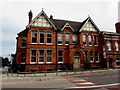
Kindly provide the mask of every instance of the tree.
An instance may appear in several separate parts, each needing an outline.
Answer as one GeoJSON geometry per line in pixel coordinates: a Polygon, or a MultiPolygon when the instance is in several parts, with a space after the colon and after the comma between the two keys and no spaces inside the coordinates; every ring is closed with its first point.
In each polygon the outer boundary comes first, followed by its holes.
{"type": "Polygon", "coordinates": [[[1,57],[2,61],[2,65],[3,67],[6,66],[10,66],[10,62],[8,58],[6,56],[5,58],[1,57]]]}
{"type": "Polygon", "coordinates": [[[91,64],[90,60],[87,59],[87,57],[85,57],[85,70],[90,69],[91,69],[91,64]]]}

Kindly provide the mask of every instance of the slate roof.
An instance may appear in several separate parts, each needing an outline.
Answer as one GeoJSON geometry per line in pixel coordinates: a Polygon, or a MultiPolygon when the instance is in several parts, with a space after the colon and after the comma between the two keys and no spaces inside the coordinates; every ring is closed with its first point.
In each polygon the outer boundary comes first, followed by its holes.
{"type": "MultiPolygon", "coordinates": [[[[68,23],[69,23],[76,33],[77,32],[80,30],[80,29],[84,24],[88,18],[82,22],[70,21],[66,20],[54,19],[50,19],[49,17],[50,20],[54,25],[57,29],[57,30],[61,30],[67,22],[68,23]]],[[[26,35],[28,31],[28,29],[26,29],[24,30],[17,34],[20,35],[26,35]]]]}
{"type": "Polygon", "coordinates": [[[54,24],[57,29],[57,30],[61,30],[67,22],[68,23],[69,23],[74,30],[76,31],[80,30],[81,26],[82,26],[82,22],[78,22],[65,20],[55,19],[50,19],[53,24],[54,24]]]}

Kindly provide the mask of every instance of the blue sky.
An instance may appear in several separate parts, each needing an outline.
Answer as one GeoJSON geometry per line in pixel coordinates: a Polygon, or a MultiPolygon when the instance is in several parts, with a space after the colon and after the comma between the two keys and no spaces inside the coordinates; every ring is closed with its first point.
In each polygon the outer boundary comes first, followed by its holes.
{"type": "Polygon", "coordinates": [[[8,0],[2,0],[2,3],[0,3],[0,11],[0,31],[1,29],[0,37],[1,35],[0,40],[2,44],[0,44],[0,46],[2,50],[0,50],[0,56],[8,57],[9,54],[14,54],[16,50],[16,41],[17,33],[23,30],[24,30],[28,23],[28,13],[31,9],[33,13],[33,19],[44,7],[44,10],[48,16],[48,17],[52,14],[54,19],[63,19],[67,20],[80,21],[80,22],[84,20],[90,15],[90,16],[96,24],[101,31],[106,31],[115,32],[115,23],[118,22],[118,0],[12,0],[6,1],[8,0]]]}

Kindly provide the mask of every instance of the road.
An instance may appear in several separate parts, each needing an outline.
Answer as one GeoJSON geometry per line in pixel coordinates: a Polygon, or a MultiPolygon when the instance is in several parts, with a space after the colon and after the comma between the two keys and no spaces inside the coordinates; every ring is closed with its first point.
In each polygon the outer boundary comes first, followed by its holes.
{"type": "Polygon", "coordinates": [[[71,90],[71,89],[73,90],[86,90],[85,88],[87,88],[87,90],[91,89],[90,90],[94,88],[105,88],[102,90],[106,89],[104,90],[120,90],[120,70],[111,70],[107,71],[94,73],[85,74],[75,75],[69,77],[65,77],[69,79],[68,80],[76,85],[76,87],[71,87],[73,88],[69,89],[66,90],[71,90]]]}

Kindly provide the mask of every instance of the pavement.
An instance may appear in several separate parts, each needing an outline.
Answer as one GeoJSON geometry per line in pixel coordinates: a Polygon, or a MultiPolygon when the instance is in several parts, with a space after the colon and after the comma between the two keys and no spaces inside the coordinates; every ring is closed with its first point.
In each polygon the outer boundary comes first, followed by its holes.
{"type": "MultiPolygon", "coordinates": [[[[69,89],[76,88],[78,89],[79,87],[83,88],[87,87],[91,88],[89,87],[99,87],[97,86],[95,86],[95,84],[91,82],[89,82],[83,79],[79,79],[75,77],[72,77],[72,75],[83,74],[81,75],[87,74],[103,72],[108,71],[113,69],[100,69],[102,70],[93,70],[92,72],[90,71],[85,71],[81,72],[83,71],[73,72],[58,72],[57,74],[55,73],[48,73],[47,72],[46,77],[44,73],[40,74],[27,74],[25,77],[23,73],[23,75],[18,75],[18,76],[17,78],[17,74],[2,74],[2,88],[52,88],[56,89],[57,87],[57,90],[60,89],[69,89]]],[[[114,70],[118,70],[116,69],[114,69],[114,70]]],[[[101,86],[101,87],[105,87],[103,86],[101,86]]],[[[114,86],[117,84],[113,85],[114,86]]],[[[100,87],[100,84],[99,86],[100,87]]]]}

